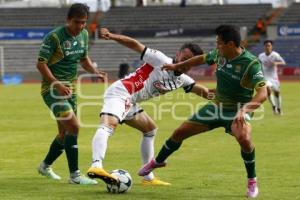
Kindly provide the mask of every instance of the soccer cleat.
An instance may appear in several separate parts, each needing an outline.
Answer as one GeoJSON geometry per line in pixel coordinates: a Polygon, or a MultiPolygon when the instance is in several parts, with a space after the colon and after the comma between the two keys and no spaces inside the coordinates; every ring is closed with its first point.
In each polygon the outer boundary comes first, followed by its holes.
{"type": "Polygon", "coordinates": [[[171,185],[170,183],[162,181],[155,177],[153,178],[155,179],[150,180],[142,179],[141,185],[144,186],[167,186],[171,185]]]}
{"type": "Polygon", "coordinates": [[[69,183],[72,184],[88,185],[95,185],[99,183],[97,181],[84,176],[85,175],[80,175],[76,177],[70,177],[69,179],[69,183]]]}
{"type": "Polygon", "coordinates": [[[52,169],[53,168],[47,167],[45,168],[41,166],[39,166],[38,169],[38,173],[41,174],[41,175],[54,180],[61,180],[61,177],[54,173],[52,169]]]}
{"type": "Polygon", "coordinates": [[[117,178],[104,170],[105,169],[101,168],[90,167],[87,172],[87,175],[91,178],[97,178],[101,179],[107,184],[112,184],[114,185],[118,183],[119,182],[117,178]]]}
{"type": "Polygon", "coordinates": [[[151,161],[146,164],[139,170],[138,174],[139,176],[143,176],[147,175],[151,172],[156,168],[158,168],[165,167],[166,165],[166,163],[165,162],[161,163],[156,163],[156,162],[153,158],[151,161]]]}
{"type": "Polygon", "coordinates": [[[257,179],[255,178],[250,178],[249,177],[248,182],[247,197],[250,198],[255,198],[257,197],[259,192],[258,190],[257,183],[257,179]]]}

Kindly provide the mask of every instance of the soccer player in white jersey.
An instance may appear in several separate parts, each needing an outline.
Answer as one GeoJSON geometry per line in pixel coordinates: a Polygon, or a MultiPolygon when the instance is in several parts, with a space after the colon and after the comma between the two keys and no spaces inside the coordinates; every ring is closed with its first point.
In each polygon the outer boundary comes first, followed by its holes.
{"type": "MultiPolygon", "coordinates": [[[[100,116],[100,124],[94,136],[92,143],[92,156],[93,162],[87,173],[89,177],[102,179],[106,183],[115,184],[118,180],[113,176],[106,172],[103,167],[103,161],[107,147],[108,138],[112,135],[115,129],[119,123],[124,123],[142,132],[142,138],[140,147],[143,165],[148,162],[154,157],[154,137],[157,131],[157,128],[154,122],[138,104],[138,102],[144,101],[157,96],[161,95],[179,88],[183,88],[187,92],[192,92],[207,99],[209,93],[207,88],[195,84],[193,79],[186,75],[171,71],[162,71],[161,68],[164,64],[173,63],[173,59],[167,56],[160,51],[148,48],[135,39],[122,35],[110,33],[108,29],[102,28],[100,32],[102,37],[107,40],[113,40],[123,45],[140,53],[142,59],[145,63],[138,68],[135,72],[130,74],[124,78],[115,82],[105,91],[104,98],[104,104],[100,116]]],[[[197,55],[203,54],[201,48],[195,44],[189,43],[182,46],[176,56],[175,62],[183,61],[197,55]]],[[[155,177],[153,172],[143,177],[142,181],[142,185],[171,185],[168,183],[160,180],[155,177]]]]}
{"type": "Polygon", "coordinates": [[[274,114],[278,114],[281,115],[282,113],[281,103],[280,88],[280,83],[278,78],[277,67],[279,65],[284,65],[286,64],[284,60],[280,55],[280,54],[274,51],[273,50],[273,41],[271,40],[268,40],[264,41],[264,52],[259,55],[259,59],[262,63],[263,71],[267,84],[268,98],[272,106],[273,112],[274,114]]]}

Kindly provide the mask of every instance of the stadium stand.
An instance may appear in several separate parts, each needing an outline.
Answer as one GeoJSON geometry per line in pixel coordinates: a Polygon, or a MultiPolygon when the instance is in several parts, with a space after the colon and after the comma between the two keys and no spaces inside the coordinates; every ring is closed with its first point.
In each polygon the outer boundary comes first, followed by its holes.
{"type": "MultiPolygon", "coordinates": [[[[39,48],[40,42],[34,41],[36,42],[22,42],[16,43],[12,42],[0,44],[4,47],[4,53],[5,71],[8,73],[20,73],[24,74],[24,78],[29,80],[36,79],[36,75],[38,78],[39,76],[36,69],[36,63],[37,55],[39,48]]],[[[111,41],[100,40],[93,45],[90,50],[90,56],[93,61],[97,63],[99,67],[103,69],[109,73],[111,77],[116,78],[119,64],[125,61],[133,68],[137,67],[140,62],[140,56],[139,54],[116,43],[111,41]]],[[[173,57],[178,49],[179,49],[184,42],[195,42],[199,44],[204,49],[202,50],[208,51],[214,44],[214,38],[179,38],[158,38],[156,39],[141,39],[140,41],[151,48],[159,49],[164,52],[167,56],[173,57]]]]}
{"type": "Polygon", "coordinates": [[[300,22],[300,3],[294,3],[286,9],[285,10],[282,16],[278,19],[278,23],[281,24],[299,24],[300,22]]]}
{"type": "Polygon", "coordinates": [[[215,27],[221,24],[232,24],[238,26],[246,26],[249,30],[253,28],[258,18],[263,16],[272,9],[271,4],[232,4],[229,5],[192,6],[180,7],[169,6],[147,7],[131,8],[133,7],[116,7],[107,12],[101,23],[103,26],[107,27],[116,32],[129,32],[131,33],[138,32],[142,34],[146,34],[150,31],[159,31],[175,29],[182,29],[186,32],[196,30],[197,35],[204,34],[211,34],[215,27]]]}

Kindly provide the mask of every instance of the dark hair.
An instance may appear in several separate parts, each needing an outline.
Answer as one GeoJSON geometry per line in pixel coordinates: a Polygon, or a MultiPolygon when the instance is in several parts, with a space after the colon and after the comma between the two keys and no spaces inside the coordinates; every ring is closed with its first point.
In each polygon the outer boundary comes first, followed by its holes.
{"type": "Polygon", "coordinates": [[[78,3],[74,3],[76,4],[72,4],[68,11],[68,12],[67,16],[69,20],[70,19],[76,17],[83,17],[87,16],[88,19],[89,15],[89,8],[86,4],[78,3]]]}
{"type": "Polygon", "coordinates": [[[230,41],[234,42],[235,46],[238,47],[240,46],[241,42],[241,37],[239,32],[234,26],[228,25],[221,25],[215,29],[215,34],[219,36],[225,43],[225,44],[229,42],[230,41]]]}
{"type": "Polygon", "coordinates": [[[180,49],[180,51],[181,51],[187,48],[188,49],[192,52],[194,56],[198,55],[202,55],[204,53],[200,46],[194,43],[185,43],[185,45],[184,43],[180,49]]]}
{"type": "Polygon", "coordinates": [[[266,45],[264,44],[271,43],[271,45],[273,45],[273,41],[271,40],[265,40],[263,44],[266,45]]]}

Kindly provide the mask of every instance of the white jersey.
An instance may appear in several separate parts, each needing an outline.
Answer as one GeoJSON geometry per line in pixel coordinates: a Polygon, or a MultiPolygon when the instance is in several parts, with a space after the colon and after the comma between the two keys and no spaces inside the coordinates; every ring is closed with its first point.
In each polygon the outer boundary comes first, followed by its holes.
{"type": "Polygon", "coordinates": [[[273,63],[276,62],[283,62],[285,63],[284,59],[280,56],[280,54],[274,51],[273,51],[268,55],[265,54],[267,53],[261,53],[258,58],[259,58],[260,62],[261,61],[264,74],[265,77],[267,81],[270,80],[268,81],[278,80],[277,66],[273,66],[273,63]]]}
{"type": "Polygon", "coordinates": [[[148,48],[145,49],[141,56],[142,60],[146,62],[134,72],[130,74],[124,78],[120,80],[123,84],[132,98],[132,102],[138,102],[143,101],[149,99],[182,87],[184,88],[185,92],[189,92],[192,88],[195,82],[192,78],[184,74],[176,76],[173,71],[169,71],[161,70],[161,67],[165,64],[169,64],[173,62],[172,58],[168,57],[160,51],[148,48]]]}

